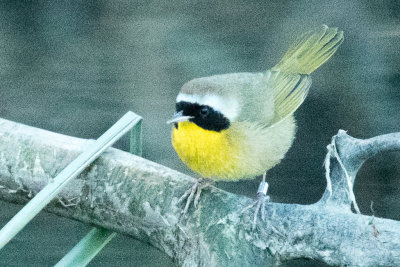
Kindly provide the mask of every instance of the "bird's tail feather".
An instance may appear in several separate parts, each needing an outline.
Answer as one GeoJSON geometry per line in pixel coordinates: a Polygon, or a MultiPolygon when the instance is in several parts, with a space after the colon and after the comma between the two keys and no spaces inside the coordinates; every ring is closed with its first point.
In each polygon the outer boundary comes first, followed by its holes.
{"type": "Polygon", "coordinates": [[[279,71],[288,73],[305,74],[310,74],[329,59],[336,51],[344,39],[342,30],[338,32],[338,28],[330,28],[324,24],[321,27],[305,33],[298,38],[290,47],[279,63],[271,69],[274,71],[279,71]]]}

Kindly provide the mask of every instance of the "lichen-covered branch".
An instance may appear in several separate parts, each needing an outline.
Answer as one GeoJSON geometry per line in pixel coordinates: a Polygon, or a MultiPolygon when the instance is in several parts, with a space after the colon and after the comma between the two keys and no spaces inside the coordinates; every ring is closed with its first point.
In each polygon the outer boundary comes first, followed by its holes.
{"type": "MultiPolygon", "coordinates": [[[[259,220],[256,230],[252,232],[252,220],[253,210],[242,211],[254,201],[246,197],[228,193],[213,187],[203,192],[198,209],[190,209],[187,218],[180,218],[182,208],[177,199],[195,182],[193,178],[152,162],[116,149],[109,149],[83,173],[69,184],[46,209],[56,214],[113,230],[152,244],[169,255],[180,266],[250,266],[273,265],[283,261],[299,258],[314,258],[333,265],[369,266],[400,266],[400,222],[388,219],[374,218],[373,225],[369,224],[372,218],[364,215],[352,213],[349,207],[352,200],[350,195],[356,172],[366,158],[382,151],[399,149],[399,134],[386,135],[366,140],[355,139],[340,131],[330,145],[326,164],[328,183],[327,190],[320,201],[312,205],[269,203],[266,207],[267,218],[265,222],[259,220]],[[379,234],[374,230],[379,228],[379,234]]],[[[33,196],[83,150],[90,141],[62,135],[0,119],[0,199],[16,203],[26,203],[33,196]]]]}
{"type": "Polygon", "coordinates": [[[400,151],[400,133],[395,133],[383,135],[364,140],[354,138],[350,136],[343,130],[339,130],[338,134],[333,137],[330,145],[328,145],[328,151],[325,164],[326,166],[327,188],[320,202],[328,205],[343,206],[349,210],[353,203],[356,212],[360,213],[354,196],[353,189],[354,182],[358,171],[365,161],[379,153],[390,151],[400,151]]]}

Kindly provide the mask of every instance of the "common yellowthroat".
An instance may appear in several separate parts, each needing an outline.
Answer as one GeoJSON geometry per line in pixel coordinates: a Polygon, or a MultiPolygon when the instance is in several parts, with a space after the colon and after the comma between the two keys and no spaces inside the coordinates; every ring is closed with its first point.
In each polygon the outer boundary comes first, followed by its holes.
{"type": "MultiPolygon", "coordinates": [[[[258,73],[235,73],[219,75],[194,79],[184,84],[176,99],[176,112],[172,120],[167,122],[174,124],[172,131],[172,144],[180,158],[187,166],[203,177],[216,181],[237,181],[243,179],[252,179],[259,175],[264,174],[282,160],[293,142],[296,130],[295,120],[293,114],[303,102],[311,85],[311,79],[310,74],[330,58],[336,51],[343,41],[343,32],[323,25],[322,26],[301,35],[290,47],[279,63],[269,70],[258,73]]],[[[200,194],[200,187],[191,189],[188,202],[192,200],[196,191],[200,194]]],[[[266,194],[265,184],[262,190],[266,194]]],[[[188,207],[188,203],[185,208],[185,213],[188,207]]]]}

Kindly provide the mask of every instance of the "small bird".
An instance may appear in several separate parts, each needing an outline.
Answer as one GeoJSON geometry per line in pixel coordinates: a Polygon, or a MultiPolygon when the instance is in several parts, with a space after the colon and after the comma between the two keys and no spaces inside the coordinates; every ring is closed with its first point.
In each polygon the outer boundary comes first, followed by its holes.
{"type": "MultiPolygon", "coordinates": [[[[176,99],[176,112],[174,116],[168,123],[173,123],[172,134],[172,145],[183,162],[195,172],[206,178],[216,181],[236,181],[244,179],[252,179],[263,174],[263,182],[258,189],[259,200],[266,196],[268,185],[265,181],[265,173],[281,161],[291,146],[295,136],[296,126],[293,114],[303,102],[307,95],[311,84],[310,74],[329,59],[336,51],[343,41],[343,31],[323,25],[301,35],[290,47],[279,63],[269,70],[258,73],[232,73],[194,79],[184,84],[176,99]]],[[[199,182],[184,194],[181,199],[188,198],[184,212],[185,214],[194,197],[196,207],[199,198],[202,186],[199,182]]],[[[258,205],[255,217],[255,221],[260,206],[258,205]]]]}

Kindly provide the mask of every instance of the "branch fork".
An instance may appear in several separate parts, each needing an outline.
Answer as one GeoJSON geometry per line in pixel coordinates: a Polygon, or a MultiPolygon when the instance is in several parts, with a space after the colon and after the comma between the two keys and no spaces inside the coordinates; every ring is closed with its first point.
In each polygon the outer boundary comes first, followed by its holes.
{"type": "Polygon", "coordinates": [[[361,214],[355,198],[353,188],[356,176],[358,171],[365,161],[379,153],[383,152],[400,150],[400,133],[395,133],[383,135],[363,140],[357,139],[349,136],[345,130],[340,130],[332,139],[331,143],[327,147],[328,152],[324,163],[326,172],[327,187],[319,204],[331,205],[341,207],[346,206],[349,210],[352,204],[357,214],[361,214]]]}

